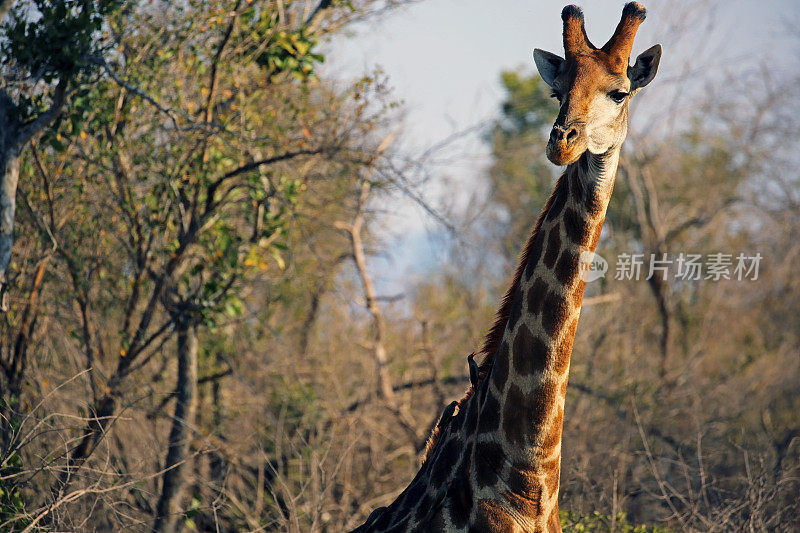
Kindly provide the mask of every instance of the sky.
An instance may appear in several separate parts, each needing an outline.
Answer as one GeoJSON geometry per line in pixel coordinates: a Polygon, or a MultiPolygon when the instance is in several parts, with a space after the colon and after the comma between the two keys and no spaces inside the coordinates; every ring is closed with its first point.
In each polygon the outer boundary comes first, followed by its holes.
{"type": "MultiPolygon", "coordinates": [[[[501,70],[518,68],[533,72],[532,49],[541,48],[563,56],[560,12],[566,2],[494,0],[424,0],[366,24],[355,25],[350,36],[328,43],[326,73],[342,80],[352,79],[379,66],[388,77],[394,96],[403,103],[401,149],[414,156],[458,131],[496,117],[504,95],[499,80],[501,70]]],[[[786,25],[800,23],[800,3],[795,0],[730,0],[726,2],[663,0],[644,1],[649,15],[638,31],[632,57],[659,42],[665,47],[656,83],[645,89],[647,101],[639,107],[653,109],[676,88],[667,82],[690,69],[730,73],[766,64],[772,69],[790,69],[798,53],[774,53],[785,45],[786,25]]],[[[438,259],[432,234],[440,230],[425,212],[409,201],[400,201],[388,209],[396,214],[388,219],[386,237],[391,253],[375,262],[378,283],[390,292],[403,289],[403,278],[434,267],[438,259]]],[[[491,156],[479,135],[471,135],[453,148],[446,164],[432,168],[433,177],[424,192],[434,206],[442,199],[454,201],[480,186],[491,156]]],[[[589,39],[599,47],[611,36],[621,14],[624,1],[592,0],[582,2],[589,39]]],[[[638,111],[632,113],[631,128],[647,127],[652,118],[638,111]]],[[[699,92],[707,81],[699,74],[691,89],[699,92]]]]}

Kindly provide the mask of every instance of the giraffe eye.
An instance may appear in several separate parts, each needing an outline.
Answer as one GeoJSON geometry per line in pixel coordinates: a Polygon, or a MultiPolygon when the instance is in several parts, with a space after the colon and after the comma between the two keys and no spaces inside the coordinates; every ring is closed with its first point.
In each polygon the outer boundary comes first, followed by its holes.
{"type": "Polygon", "coordinates": [[[622,91],[616,90],[608,93],[608,95],[614,102],[618,103],[622,103],[628,95],[629,93],[622,91]]]}

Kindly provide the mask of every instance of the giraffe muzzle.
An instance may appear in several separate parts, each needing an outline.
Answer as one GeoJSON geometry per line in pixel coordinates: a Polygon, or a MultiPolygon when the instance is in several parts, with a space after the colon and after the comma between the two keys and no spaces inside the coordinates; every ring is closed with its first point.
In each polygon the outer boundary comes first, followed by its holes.
{"type": "Polygon", "coordinates": [[[573,123],[564,126],[557,124],[552,128],[546,150],[546,154],[549,160],[557,165],[564,165],[569,164],[577,160],[586,148],[585,138],[581,126],[573,123]]]}

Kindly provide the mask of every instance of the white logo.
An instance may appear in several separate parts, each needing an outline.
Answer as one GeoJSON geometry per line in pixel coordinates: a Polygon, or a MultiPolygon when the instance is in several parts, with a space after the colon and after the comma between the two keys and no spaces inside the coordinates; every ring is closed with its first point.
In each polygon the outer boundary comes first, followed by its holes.
{"type": "Polygon", "coordinates": [[[586,282],[590,282],[604,277],[608,269],[608,264],[606,260],[599,255],[589,251],[584,251],[580,253],[579,262],[579,275],[582,280],[586,282]]]}

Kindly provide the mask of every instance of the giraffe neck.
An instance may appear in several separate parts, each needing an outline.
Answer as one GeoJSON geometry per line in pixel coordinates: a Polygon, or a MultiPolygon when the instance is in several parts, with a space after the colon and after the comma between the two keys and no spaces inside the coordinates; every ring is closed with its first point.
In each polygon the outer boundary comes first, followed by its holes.
{"type": "Polygon", "coordinates": [[[511,531],[517,525],[526,531],[560,531],[557,502],[560,470],[562,421],[570,355],[585,285],[579,276],[578,259],[580,252],[596,248],[616,173],[619,149],[600,155],[585,154],[562,175],[526,247],[525,261],[510,291],[511,308],[499,346],[489,364],[487,379],[461,401],[457,415],[451,411],[429,455],[412,482],[389,507],[377,509],[357,531],[395,531],[442,530],[511,531]]]}
{"type": "Polygon", "coordinates": [[[558,496],[564,404],[571,353],[586,282],[580,279],[579,260],[581,252],[595,251],[616,175],[619,153],[617,148],[599,156],[585,152],[578,161],[569,165],[557,184],[552,197],[541,217],[541,224],[532,234],[524,270],[510,295],[512,303],[503,335],[493,361],[479,417],[476,456],[477,482],[481,486],[481,472],[489,472],[485,465],[495,464],[486,485],[498,486],[492,476],[502,477],[500,485],[507,487],[509,506],[519,504],[518,515],[531,522],[532,529],[545,528],[549,522],[558,523],[558,496]],[[481,459],[481,454],[488,455],[489,459],[481,459]]]}

